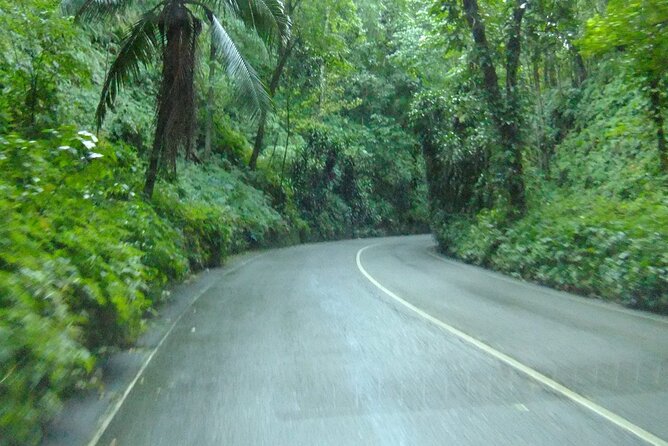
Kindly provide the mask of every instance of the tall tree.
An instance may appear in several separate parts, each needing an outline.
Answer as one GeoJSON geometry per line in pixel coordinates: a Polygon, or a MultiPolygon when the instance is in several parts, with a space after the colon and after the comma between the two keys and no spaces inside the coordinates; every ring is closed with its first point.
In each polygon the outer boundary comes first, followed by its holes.
{"type": "MultiPolygon", "coordinates": [[[[269,83],[269,95],[273,98],[278,88],[280,80],[286,66],[288,59],[299,40],[299,38],[296,32],[292,32],[289,39],[283,41],[279,44],[277,61],[272,73],[269,83]]],[[[258,158],[262,150],[265,134],[267,115],[267,109],[261,111],[252,154],[249,163],[249,169],[255,170],[258,158]]],[[[291,20],[296,10],[301,2],[301,0],[288,0],[286,4],[286,14],[291,20]]]]}
{"type": "Polygon", "coordinates": [[[510,202],[514,209],[521,213],[525,211],[526,205],[520,138],[520,120],[517,81],[521,49],[521,27],[523,18],[528,5],[528,0],[514,0],[510,20],[506,25],[507,29],[505,59],[505,98],[499,85],[499,78],[490,46],[487,37],[486,25],[480,13],[477,0],[462,0],[464,16],[472,34],[474,45],[474,59],[482,74],[486,98],[501,139],[503,176],[504,185],[508,193],[510,202]]]}
{"type": "Polygon", "coordinates": [[[175,175],[177,153],[181,150],[191,154],[195,127],[195,108],[194,77],[199,39],[204,22],[208,25],[215,52],[227,68],[227,74],[234,81],[241,104],[249,109],[252,114],[260,113],[267,108],[270,98],[256,72],[240,53],[236,45],[214,12],[218,11],[230,18],[239,18],[268,40],[277,37],[282,41],[289,37],[290,23],[285,13],[282,0],[163,0],[152,6],[132,0],[83,0],[77,9],[77,17],[92,19],[120,13],[133,4],[143,9],[142,14],[124,39],[116,57],[112,63],[104,83],[96,115],[98,127],[102,124],[108,107],[113,107],[118,92],[127,81],[140,75],[140,66],[151,64],[157,57],[162,65],[161,83],[157,100],[157,116],[153,146],[149,156],[144,192],[148,198],[152,196],[160,168],[167,168],[175,175]]]}
{"type": "MultiPolygon", "coordinates": [[[[349,68],[346,57],[351,41],[349,32],[357,26],[356,6],[354,0],[330,0],[317,2],[297,0],[291,0],[285,3],[286,13],[290,19],[293,29],[288,40],[279,45],[275,64],[268,80],[269,93],[272,98],[278,91],[286,70],[291,69],[292,74],[310,85],[302,90],[300,96],[314,96],[313,100],[318,104],[319,110],[323,110],[323,106],[326,99],[324,86],[327,81],[326,77],[338,75],[341,71],[349,68]],[[318,64],[318,74],[310,73],[311,65],[316,60],[318,64]],[[317,83],[317,89],[312,89],[310,83],[317,83]],[[309,79],[301,78],[305,73],[309,79]],[[331,29],[336,29],[336,32],[330,32],[331,29]]],[[[266,111],[261,114],[249,166],[253,170],[262,151],[266,129],[266,123],[269,115],[266,111]]],[[[298,100],[298,96],[294,95],[292,100],[298,100]]]]}

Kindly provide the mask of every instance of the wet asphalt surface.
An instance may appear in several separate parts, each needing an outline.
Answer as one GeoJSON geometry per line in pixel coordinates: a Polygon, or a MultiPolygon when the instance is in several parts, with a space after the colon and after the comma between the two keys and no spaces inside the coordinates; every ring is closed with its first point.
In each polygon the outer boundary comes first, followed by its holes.
{"type": "MultiPolygon", "coordinates": [[[[355,261],[358,250],[372,244],[359,258],[367,272],[385,287],[432,316],[480,340],[659,437],[668,439],[668,319],[550,290],[436,256],[431,236],[406,237],[314,244],[269,251],[225,274],[207,276],[208,286],[195,303],[187,309],[151,361],[97,443],[104,446],[237,445],[641,445],[647,443],[591,411],[540,384],[440,328],[389,298],[362,275],[355,261]]],[[[192,292],[202,287],[194,282],[192,292]]]]}

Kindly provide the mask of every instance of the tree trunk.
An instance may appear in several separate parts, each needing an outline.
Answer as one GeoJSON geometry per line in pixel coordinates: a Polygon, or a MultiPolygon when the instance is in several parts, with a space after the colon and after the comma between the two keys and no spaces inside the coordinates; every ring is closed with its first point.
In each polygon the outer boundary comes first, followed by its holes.
{"type": "Polygon", "coordinates": [[[538,56],[534,56],[531,63],[532,65],[531,70],[532,68],[532,78],[534,85],[535,93],[538,95],[542,95],[542,90],[540,76],[539,61],[538,56]]]}
{"type": "Polygon", "coordinates": [[[485,27],[479,12],[477,0],[463,0],[466,21],[470,27],[478,55],[478,60],[483,76],[484,86],[488,95],[488,100],[493,110],[500,110],[503,103],[498,83],[498,76],[494,67],[486,35],[485,27]]]}
{"type": "Polygon", "coordinates": [[[532,67],[532,72],[535,94],[537,98],[538,112],[539,116],[538,125],[539,126],[537,140],[537,144],[539,155],[539,162],[542,172],[549,178],[551,155],[551,151],[546,136],[545,127],[546,129],[544,105],[543,101],[539,65],[539,56],[537,50],[531,63],[532,67]]]}
{"type": "Polygon", "coordinates": [[[213,129],[214,87],[215,66],[216,50],[213,41],[211,43],[209,65],[209,78],[208,76],[209,86],[207,96],[206,112],[205,133],[205,144],[203,156],[203,160],[208,160],[211,154],[212,150],[213,129]]]}
{"type": "Polygon", "coordinates": [[[471,30],[487,96],[488,105],[501,138],[501,143],[505,153],[502,154],[503,166],[504,187],[508,193],[511,206],[520,214],[524,213],[526,206],[520,141],[518,103],[516,91],[517,83],[517,76],[521,51],[521,24],[527,2],[517,0],[513,13],[513,20],[511,24],[507,43],[506,64],[506,97],[504,102],[499,85],[497,72],[494,66],[488,42],[484,23],[480,15],[477,0],[463,0],[464,11],[466,20],[471,30]]]}
{"type": "Polygon", "coordinates": [[[574,76],[573,83],[575,87],[580,87],[587,77],[587,72],[585,64],[583,59],[579,51],[576,47],[572,46],[571,50],[574,68],[574,76]]]}
{"type": "Polygon", "coordinates": [[[290,99],[289,90],[287,90],[286,101],[286,137],[285,148],[281,168],[280,179],[281,177],[280,183],[282,186],[283,182],[284,174],[286,162],[289,143],[290,137],[290,99]]]}
{"type": "MultiPolygon", "coordinates": [[[[280,79],[290,55],[297,41],[294,37],[284,45],[282,45],[279,51],[279,58],[276,66],[273,72],[269,86],[269,91],[270,97],[274,97],[279,85],[280,79]]],[[[249,163],[249,167],[251,170],[255,170],[257,165],[257,160],[262,150],[266,126],[267,113],[264,109],[261,114],[252,154],[249,163]]]]}
{"type": "Polygon", "coordinates": [[[318,109],[318,116],[323,116],[323,107],[325,98],[326,88],[326,68],[324,60],[320,64],[319,83],[318,109]]]}
{"type": "MultiPolygon", "coordinates": [[[[323,107],[325,99],[326,89],[326,65],[325,60],[323,57],[319,69],[319,86],[318,109],[318,116],[322,118],[323,112],[323,107]]],[[[325,18],[325,22],[323,28],[323,34],[327,36],[329,27],[330,11],[327,7],[325,18]]]]}
{"type": "Polygon", "coordinates": [[[510,204],[521,214],[525,212],[526,208],[525,190],[523,172],[522,154],[520,136],[520,125],[521,117],[520,113],[519,96],[517,90],[517,80],[521,51],[521,25],[528,1],[523,0],[517,0],[513,12],[513,17],[509,32],[507,45],[506,74],[506,102],[505,106],[506,116],[503,125],[506,129],[504,133],[506,138],[507,150],[510,154],[510,160],[507,160],[509,170],[506,179],[506,186],[510,196],[510,204]]]}
{"type": "MultiPolygon", "coordinates": [[[[279,57],[271,78],[269,86],[269,91],[270,97],[274,97],[279,84],[280,80],[288,59],[292,51],[300,39],[293,34],[288,41],[281,45],[279,49],[279,57]]],[[[257,165],[257,161],[262,149],[266,126],[267,112],[263,110],[261,114],[252,154],[249,163],[249,168],[254,171],[257,165]]],[[[285,4],[287,16],[292,17],[302,0],[292,1],[288,0],[285,4]]]]}
{"type": "Polygon", "coordinates": [[[249,162],[249,167],[251,170],[255,170],[257,166],[257,162],[262,146],[264,138],[267,114],[265,110],[261,111],[259,126],[257,132],[253,149],[249,162]]]}
{"type": "Polygon", "coordinates": [[[178,150],[183,148],[188,152],[192,146],[192,142],[195,123],[195,96],[194,92],[195,44],[200,29],[189,23],[189,12],[182,3],[172,3],[167,8],[161,26],[165,26],[166,42],[162,55],[162,79],[157,104],[157,115],[154,141],[147,168],[144,189],[144,195],[150,200],[160,169],[164,168],[170,177],[176,177],[176,161],[178,150]]]}
{"type": "Polygon", "coordinates": [[[144,194],[146,198],[151,199],[153,194],[154,188],[156,182],[159,169],[160,160],[163,149],[163,144],[157,137],[155,140],[150,154],[149,163],[146,174],[146,178],[144,188],[144,194]]]}
{"type": "Polygon", "coordinates": [[[668,156],[666,144],[666,139],[664,127],[665,123],[664,117],[662,112],[661,93],[658,79],[652,79],[650,82],[650,98],[652,118],[656,127],[656,132],[658,153],[662,172],[668,173],[668,156]]]}
{"type": "Polygon", "coordinates": [[[509,31],[508,41],[506,47],[506,91],[507,99],[514,101],[517,96],[515,91],[517,84],[517,76],[520,63],[521,47],[521,26],[527,3],[522,0],[517,0],[516,5],[513,10],[512,21],[509,31]]]}
{"type": "Polygon", "coordinates": [[[273,161],[277,148],[279,138],[279,134],[278,131],[274,140],[273,147],[273,148],[268,162],[271,167],[273,165],[273,161]]]}

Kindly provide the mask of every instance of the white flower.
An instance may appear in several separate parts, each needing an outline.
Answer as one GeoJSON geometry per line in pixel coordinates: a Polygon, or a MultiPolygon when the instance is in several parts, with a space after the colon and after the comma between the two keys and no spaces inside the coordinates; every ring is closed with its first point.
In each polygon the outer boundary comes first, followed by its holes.
{"type": "Polygon", "coordinates": [[[76,150],[70,146],[66,145],[58,147],[58,150],[63,151],[65,151],[76,154],[76,150]]]}
{"type": "Polygon", "coordinates": [[[90,132],[83,130],[78,132],[78,135],[87,137],[88,138],[94,142],[96,143],[98,142],[98,138],[93,134],[90,132]]]}
{"type": "Polygon", "coordinates": [[[81,141],[85,147],[89,150],[90,150],[96,147],[96,144],[92,141],[81,139],[81,141]]]}

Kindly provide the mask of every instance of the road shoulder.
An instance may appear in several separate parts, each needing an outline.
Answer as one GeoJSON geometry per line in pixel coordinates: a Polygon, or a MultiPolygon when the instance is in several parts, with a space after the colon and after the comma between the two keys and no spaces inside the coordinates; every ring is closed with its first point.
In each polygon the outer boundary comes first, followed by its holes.
{"type": "Polygon", "coordinates": [[[147,320],[147,328],[132,348],[115,351],[100,362],[99,367],[101,378],[98,386],[75,394],[65,401],[59,415],[46,426],[41,446],[71,446],[86,445],[94,438],[119,402],[137,379],[141,379],[141,372],[170,331],[195,300],[204,294],[227,274],[249,263],[262,254],[258,252],[247,252],[229,258],[223,267],[205,270],[193,275],[181,284],[175,285],[170,291],[170,298],[157,309],[157,315],[147,320]]]}

